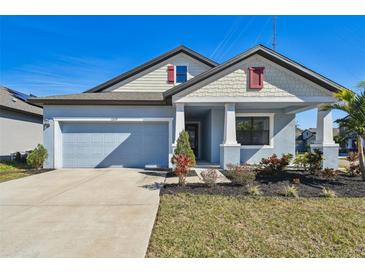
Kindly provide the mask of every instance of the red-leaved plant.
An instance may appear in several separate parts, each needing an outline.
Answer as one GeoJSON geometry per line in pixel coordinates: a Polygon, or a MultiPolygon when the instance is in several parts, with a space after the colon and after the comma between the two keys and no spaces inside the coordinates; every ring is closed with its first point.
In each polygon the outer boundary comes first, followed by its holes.
{"type": "Polygon", "coordinates": [[[273,155],[267,158],[262,158],[260,162],[260,164],[264,171],[271,174],[277,173],[283,170],[288,166],[290,162],[293,157],[291,154],[283,154],[281,158],[280,158],[275,154],[273,154],[273,155]]]}
{"type": "Polygon", "coordinates": [[[175,172],[176,174],[179,178],[179,184],[184,185],[185,185],[186,181],[186,178],[191,167],[194,163],[193,159],[187,155],[183,154],[174,155],[174,156],[172,160],[173,164],[175,164],[175,172]]]}

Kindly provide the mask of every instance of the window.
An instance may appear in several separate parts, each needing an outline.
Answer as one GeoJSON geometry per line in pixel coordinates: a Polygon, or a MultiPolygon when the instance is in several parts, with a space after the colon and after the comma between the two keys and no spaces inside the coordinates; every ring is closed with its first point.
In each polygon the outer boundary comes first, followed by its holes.
{"type": "Polygon", "coordinates": [[[187,81],[187,66],[176,66],[176,83],[183,83],[187,81]]]}
{"type": "Polygon", "coordinates": [[[236,129],[237,141],[242,145],[270,145],[270,117],[236,117],[236,129]]]}

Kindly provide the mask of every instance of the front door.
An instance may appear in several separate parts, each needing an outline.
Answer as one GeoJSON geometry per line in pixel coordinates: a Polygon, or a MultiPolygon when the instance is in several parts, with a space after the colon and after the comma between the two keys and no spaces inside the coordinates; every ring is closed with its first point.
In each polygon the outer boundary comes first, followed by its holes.
{"type": "Polygon", "coordinates": [[[198,159],[198,150],[199,152],[198,143],[199,145],[198,138],[198,124],[187,124],[185,128],[189,135],[189,137],[190,145],[193,151],[196,158],[198,159]]]}

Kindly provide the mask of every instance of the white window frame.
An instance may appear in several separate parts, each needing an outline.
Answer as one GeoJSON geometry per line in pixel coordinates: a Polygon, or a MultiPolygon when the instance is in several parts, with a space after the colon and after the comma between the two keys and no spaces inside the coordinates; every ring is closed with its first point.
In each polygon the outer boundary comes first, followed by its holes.
{"type": "Polygon", "coordinates": [[[60,123],[75,122],[91,122],[128,123],[159,122],[167,122],[168,124],[168,160],[168,167],[171,169],[172,165],[170,160],[172,156],[172,124],[173,118],[152,118],[148,117],[144,118],[123,118],[119,117],[107,118],[100,118],[78,117],[57,117],[53,119],[53,149],[54,147],[53,156],[53,167],[56,169],[63,168],[62,133],[60,123]]]}
{"type": "Polygon", "coordinates": [[[236,113],[236,117],[269,117],[269,145],[241,145],[241,149],[251,149],[270,148],[274,148],[274,114],[276,113],[236,113]]]}
{"type": "Polygon", "coordinates": [[[178,64],[174,64],[174,75],[175,73],[174,77],[175,75],[174,79],[175,83],[173,84],[177,85],[182,84],[184,83],[180,83],[176,82],[177,78],[177,66],[186,66],[187,68],[187,82],[190,79],[189,74],[189,64],[185,63],[176,63],[178,64]]]}

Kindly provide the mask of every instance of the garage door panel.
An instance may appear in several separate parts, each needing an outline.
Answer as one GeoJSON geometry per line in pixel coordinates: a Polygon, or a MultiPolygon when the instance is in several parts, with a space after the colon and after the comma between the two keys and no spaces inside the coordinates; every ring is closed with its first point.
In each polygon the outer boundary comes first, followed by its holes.
{"type": "Polygon", "coordinates": [[[168,123],[111,123],[107,124],[99,123],[66,123],[61,125],[63,141],[63,167],[70,167],[143,167],[146,165],[157,165],[163,167],[168,167],[168,123]]]}

